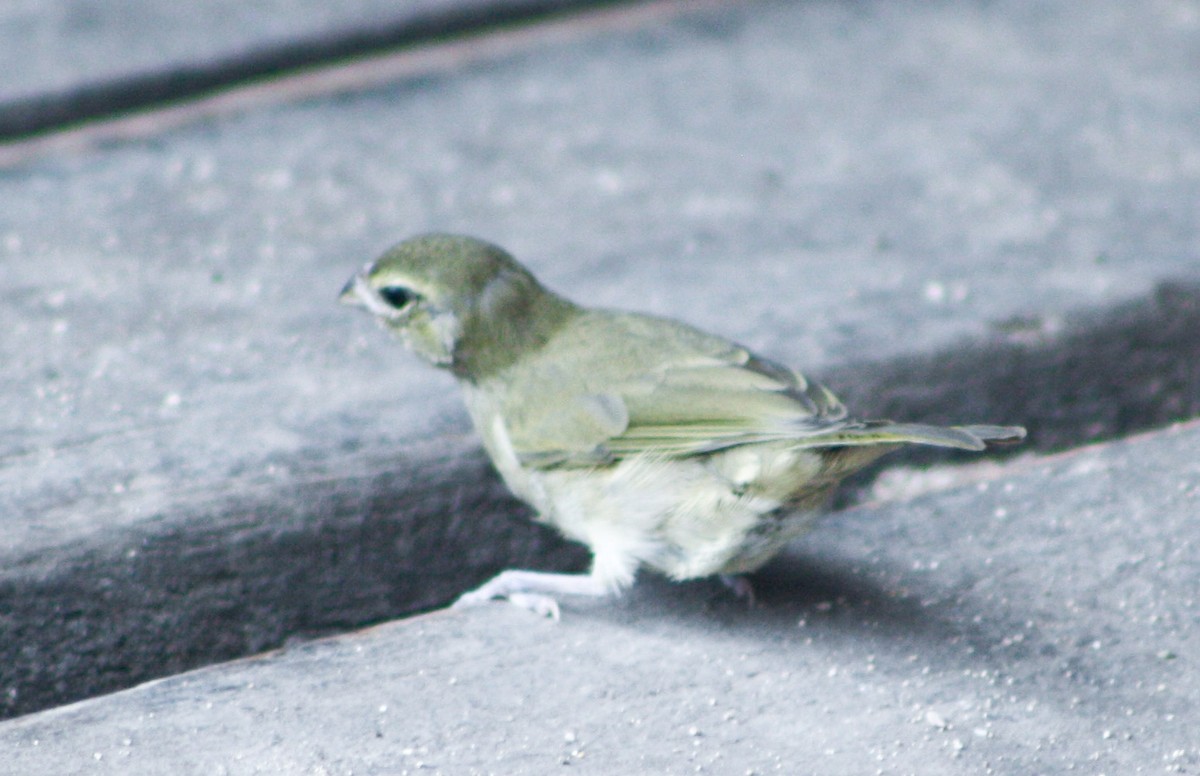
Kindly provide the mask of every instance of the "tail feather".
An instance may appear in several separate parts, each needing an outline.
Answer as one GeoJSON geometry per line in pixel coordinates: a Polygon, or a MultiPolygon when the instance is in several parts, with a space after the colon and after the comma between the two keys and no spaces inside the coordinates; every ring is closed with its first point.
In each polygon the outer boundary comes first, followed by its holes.
{"type": "Polygon", "coordinates": [[[998,444],[1013,444],[1022,441],[1026,436],[1026,428],[1018,426],[974,425],[967,425],[959,428],[983,441],[998,444]]]}
{"type": "Polygon", "coordinates": [[[987,425],[977,425],[942,427],[920,424],[874,422],[855,428],[846,428],[818,436],[808,442],[813,446],[857,446],[911,443],[976,451],[985,450],[988,442],[999,443],[1011,443],[1020,441],[1026,434],[1025,428],[987,425]]]}

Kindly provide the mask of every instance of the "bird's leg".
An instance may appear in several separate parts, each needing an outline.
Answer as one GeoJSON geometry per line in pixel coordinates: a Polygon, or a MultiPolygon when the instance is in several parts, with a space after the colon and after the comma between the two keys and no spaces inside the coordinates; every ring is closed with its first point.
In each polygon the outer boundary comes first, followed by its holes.
{"type": "Polygon", "coordinates": [[[568,595],[600,597],[619,594],[633,582],[636,564],[628,562],[612,563],[597,557],[589,574],[573,574],[514,569],[503,571],[479,587],[462,595],[453,603],[452,608],[464,608],[479,605],[497,598],[507,599],[510,603],[558,621],[560,614],[555,596],[568,595]]]}
{"type": "Polygon", "coordinates": [[[742,575],[728,574],[721,574],[719,577],[722,583],[733,592],[736,597],[746,601],[748,608],[754,608],[757,602],[756,596],[753,585],[747,576],[742,575]]]}
{"type": "Polygon", "coordinates": [[[502,572],[479,587],[460,596],[453,604],[453,608],[463,608],[482,604],[497,598],[503,598],[520,607],[559,620],[559,607],[553,595],[582,595],[599,597],[614,592],[592,574],[574,574],[543,572],[519,569],[511,569],[502,572]]]}

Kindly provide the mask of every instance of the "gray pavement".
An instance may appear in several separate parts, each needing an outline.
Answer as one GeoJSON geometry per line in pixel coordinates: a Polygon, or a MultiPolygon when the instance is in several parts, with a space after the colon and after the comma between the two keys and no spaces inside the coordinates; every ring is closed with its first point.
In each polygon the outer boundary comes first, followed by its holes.
{"type": "Polygon", "coordinates": [[[1196,770],[1194,640],[1195,428],[1122,438],[1200,414],[1200,174],[1200,2],[1029,4],[1025,3],[662,5],[534,28],[503,46],[466,45],[388,85],[199,118],[140,138],[13,154],[0,182],[0,612],[0,688],[8,714],[22,714],[292,642],[283,652],[0,723],[21,774],[100,768],[177,766],[199,772],[395,772],[422,763],[449,773],[539,773],[560,763],[662,771],[907,772],[1196,770]],[[963,468],[944,459],[898,459],[935,467],[852,486],[845,510],[765,572],[766,607],[747,614],[706,583],[677,587],[650,579],[626,602],[569,606],[560,627],[503,608],[430,615],[303,646],[297,641],[434,608],[505,565],[579,569],[587,556],[534,526],[488,471],[448,379],[425,369],[332,299],[349,273],[392,241],[429,228],[467,231],[507,245],[553,287],[581,301],[679,316],[825,378],[858,410],[907,420],[1021,422],[1031,426],[1030,452],[1116,440],[1041,462],[1023,457],[963,468]],[[897,495],[974,477],[981,482],[905,503],[897,495]],[[195,749],[164,746],[186,728],[195,749]]]}
{"type": "Polygon", "coordinates": [[[249,3],[221,0],[169,3],[153,0],[42,0],[0,4],[0,73],[0,138],[21,137],[116,111],[145,108],[203,94],[235,83],[341,59],[350,59],[387,49],[543,17],[594,4],[584,0],[406,0],[403,4],[381,0],[345,0],[335,3],[295,0],[249,3]]]}
{"type": "Polygon", "coordinates": [[[1190,773],[1200,766],[1195,713],[1198,668],[1196,511],[1200,503],[1200,424],[1193,423],[1140,438],[1008,465],[913,500],[859,507],[832,517],[759,576],[763,606],[750,611],[715,584],[646,584],[624,601],[568,603],[558,624],[502,603],[469,611],[439,612],[166,679],[118,694],[15,720],[0,727],[11,773],[234,774],[552,773],[770,773],[1190,773]]]}

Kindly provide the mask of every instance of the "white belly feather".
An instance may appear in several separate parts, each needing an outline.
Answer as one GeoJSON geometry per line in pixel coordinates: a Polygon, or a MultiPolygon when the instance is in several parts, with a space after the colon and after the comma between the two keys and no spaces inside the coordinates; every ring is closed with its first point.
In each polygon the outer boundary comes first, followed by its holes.
{"type": "Polygon", "coordinates": [[[538,518],[592,549],[595,560],[594,573],[616,588],[629,585],[642,563],[676,579],[748,572],[762,564],[789,540],[804,532],[813,520],[814,512],[784,512],[764,518],[782,507],[783,499],[761,485],[779,476],[790,481],[819,464],[810,451],[743,447],[702,457],[668,459],[650,455],[634,456],[604,467],[530,470],[521,466],[501,417],[478,403],[479,395],[468,392],[468,406],[495,466],[510,489],[541,512],[538,518]]]}

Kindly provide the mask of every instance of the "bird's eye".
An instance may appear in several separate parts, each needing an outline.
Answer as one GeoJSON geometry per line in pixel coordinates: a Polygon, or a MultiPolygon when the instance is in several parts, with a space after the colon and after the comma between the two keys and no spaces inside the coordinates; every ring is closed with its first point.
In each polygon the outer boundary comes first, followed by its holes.
{"type": "Polygon", "coordinates": [[[397,310],[401,310],[420,299],[419,295],[410,289],[402,286],[386,286],[379,289],[379,295],[392,307],[397,310]]]}

